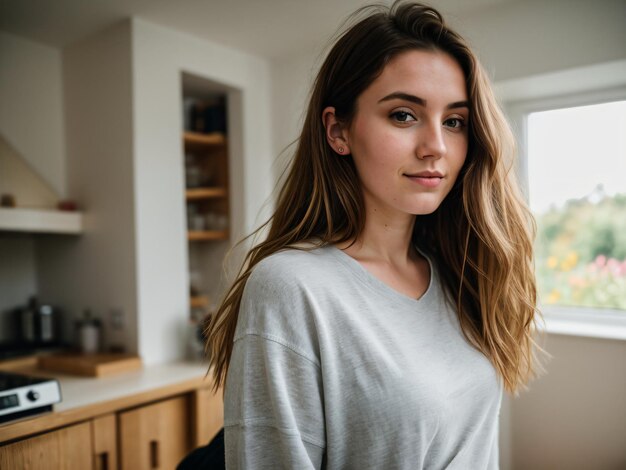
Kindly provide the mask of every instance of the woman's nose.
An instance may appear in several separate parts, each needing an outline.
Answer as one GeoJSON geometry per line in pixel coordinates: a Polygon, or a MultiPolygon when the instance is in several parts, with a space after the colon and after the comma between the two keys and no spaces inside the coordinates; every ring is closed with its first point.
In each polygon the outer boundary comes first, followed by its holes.
{"type": "Polygon", "coordinates": [[[416,154],[419,159],[428,158],[440,158],[446,154],[446,146],[444,141],[443,130],[442,126],[438,123],[428,123],[421,128],[417,143],[416,154]]]}

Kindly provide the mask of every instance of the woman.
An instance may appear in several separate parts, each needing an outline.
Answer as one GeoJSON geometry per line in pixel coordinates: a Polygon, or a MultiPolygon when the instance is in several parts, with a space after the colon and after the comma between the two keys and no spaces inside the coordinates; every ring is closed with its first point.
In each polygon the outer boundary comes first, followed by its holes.
{"type": "Polygon", "coordinates": [[[514,147],[512,136],[493,96],[487,76],[463,39],[449,28],[435,9],[414,3],[396,2],[390,7],[372,7],[359,11],[364,16],[338,39],[317,75],[299,142],[265,240],[250,251],[241,272],[209,326],[208,335],[216,386],[225,385],[225,435],[227,468],[431,468],[490,469],[498,467],[498,416],[503,388],[515,393],[532,377],[534,370],[532,333],[535,316],[535,286],[532,261],[533,222],[511,174],[514,147]]]}

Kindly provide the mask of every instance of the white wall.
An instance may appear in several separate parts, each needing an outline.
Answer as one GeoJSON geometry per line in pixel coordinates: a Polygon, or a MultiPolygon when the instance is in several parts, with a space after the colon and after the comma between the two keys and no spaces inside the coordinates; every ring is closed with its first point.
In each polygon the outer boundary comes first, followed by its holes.
{"type": "Polygon", "coordinates": [[[295,144],[291,145],[298,136],[306,113],[310,89],[313,83],[316,74],[323,60],[320,50],[303,51],[295,56],[276,61],[272,65],[271,72],[273,113],[272,118],[274,141],[274,161],[272,169],[275,179],[277,179],[290,160],[296,148],[295,144]]]}
{"type": "Polygon", "coordinates": [[[9,194],[13,196],[15,201],[16,207],[33,208],[56,208],[59,198],[55,192],[39,174],[35,172],[25,159],[16,152],[0,134],[0,194],[9,194]]]}
{"type": "Polygon", "coordinates": [[[188,318],[188,286],[183,161],[181,138],[182,122],[181,72],[185,71],[220,84],[229,89],[229,112],[238,111],[239,118],[231,122],[230,137],[230,167],[233,240],[237,240],[257,226],[262,219],[259,213],[273,186],[270,168],[272,159],[270,112],[270,87],[269,64],[260,59],[134,18],[132,22],[133,36],[133,75],[135,208],[137,233],[136,243],[139,322],[139,349],[146,362],[157,362],[183,355],[183,341],[172,342],[172,332],[181,331],[188,318]]]}
{"type": "Polygon", "coordinates": [[[523,394],[513,402],[511,412],[514,468],[540,470],[564,469],[573,470],[609,470],[626,468],[626,341],[554,335],[548,335],[546,349],[553,357],[547,365],[548,374],[531,384],[530,392],[523,394]]]}
{"type": "Polygon", "coordinates": [[[71,46],[63,50],[63,60],[67,155],[67,171],[68,191],[84,208],[84,234],[79,237],[42,237],[38,244],[38,266],[39,284],[42,295],[55,300],[66,309],[66,333],[71,332],[70,316],[75,316],[87,307],[104,320],[113,308],[124,312],[126,325],[125,330],[127,348],[132,352],[138,351],[137,338],[137,284],[135,238],[135,208],[133,204],[133,148],[131,34],[130,22],[125,22],[71,46]]]}
{"type": "Polygon", "coordinates": [[[51,187],[58,197],[66,196],[65,155],[61,54],[59,50],[43,45],[0,31],[0,133],[17,154],[24,158],[30,165],[51,187]]]}
{"type": "MultiPolygon", "coordinates": [[[[17,206],[45,208],[55,207],[59,198],[66,196],[65,157],[65,147],[63,117],[61,56],[58,50],[0,31],[0,194],[13,194],[17,206]]],[[[37,253],[35,239],[29,235],[0,234],[0,340],[13,340],[13,320],[10,310],[16,307],[25,305],[29,296],[38,294],[37,271],[37,253]]]]}

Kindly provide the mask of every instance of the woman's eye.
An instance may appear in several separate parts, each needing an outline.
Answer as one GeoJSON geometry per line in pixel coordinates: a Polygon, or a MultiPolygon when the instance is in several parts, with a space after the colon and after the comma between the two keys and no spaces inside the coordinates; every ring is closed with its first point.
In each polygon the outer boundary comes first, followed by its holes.
{"type": "Polygon", "coordinates": [[[390,116],[391,118],[398,122],[407,122],[416,121],[415,117],[408,112],[404,111],[395,111],[397,112],[393,112],[390,116]]]}
{"type": "Polygon", "coordinates": [[[459,129],[465,126],[465,122],[461,119],[457,118],[451,118],[444,121],[444,124],[448,127],[459,129]]]}

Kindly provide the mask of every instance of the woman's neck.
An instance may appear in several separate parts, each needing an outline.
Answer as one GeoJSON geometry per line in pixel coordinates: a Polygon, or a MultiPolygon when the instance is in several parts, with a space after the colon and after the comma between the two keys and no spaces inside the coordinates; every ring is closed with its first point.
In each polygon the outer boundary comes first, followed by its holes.
{"type": "Polygon", "coordinates": [[[357,260],[365,260],[382,262],[397,266],[401,266],[415,260],[416,252],[412,242],[413,229],[416,217],[408,214],[406,217],[393,219],[375,212],[367,217],[363,230],[356,240],[348,242],[337,246],[357,260]]]}

